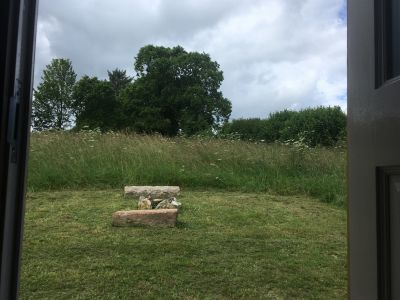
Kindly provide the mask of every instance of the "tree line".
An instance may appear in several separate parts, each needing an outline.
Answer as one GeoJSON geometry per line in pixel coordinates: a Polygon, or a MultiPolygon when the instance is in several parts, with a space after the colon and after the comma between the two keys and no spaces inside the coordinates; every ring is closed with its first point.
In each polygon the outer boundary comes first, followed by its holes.
{"type": "Polygon", "coordinates": [[[258,118],[242,119],[237,119],[225,124],[219,133],[223,136],[231,136],[246,140],[263,141],[268,143],[275,142],[300,142],[310,147],[321,146],[333,146],[346,138],[346,115],[339,106],[331,107],[322,107],[310,108],[298,111],[284,110],[270,114],[268,118],[262,119],[258,118]]]}
{"type": "Polygon", "coordinates": [[[232,109],[231,102],[224,97],[220,89],[223,79],[223,74],[218,63],[212,60],[207,53],[189,52],[179,46],[171,48],[148,45],[139,50],[134,62],[135,77],[127,76],[126,70],[116,69],[108,72],[108,78],[104,80],[86,75],[78,80],[71,61],[65,58],[55,59],[44,69],[41,82],[34,91],[32,122],[33,129],[38,131],[56,129],[60,130],[67,129],[99,129],[104,132],[125,130],[141,133],[158,133],[170,136],[181,134],[189,136],[197,134],[212,136],[228,137],[269,142],[299,141],[309,146],[332,146],[345,137],[346,115],[339,107],[319,107],[295,111],[285,110],[273,113],[264,119],[255,118],[235,120],[228,122],[232,109]]]}
{"type": "Polygon", "coordinates": [[[232,109],[231,102],[224,97],[220,89],[223,79],[223,74],[218,63],[212,60],[207,53],[189,52],[179,46],[171,48],[148,45],[139,50],[134,63],[135,77],[129,77],[125,70],[116,69],[108,72],[108,78],[104,80],[94,77],[84,76],[78,80],[70,60],[63,58],[55,59],[44,69],[40,84],[34,91],[32,122],[33,129],[38,131],[54,129],[98,129],[102,131],[117,130],[129,130],[140,133],[158,133],[171,136],[179,134],[192,135],[201,132],[217,131],[228,121],[232,109]]]}

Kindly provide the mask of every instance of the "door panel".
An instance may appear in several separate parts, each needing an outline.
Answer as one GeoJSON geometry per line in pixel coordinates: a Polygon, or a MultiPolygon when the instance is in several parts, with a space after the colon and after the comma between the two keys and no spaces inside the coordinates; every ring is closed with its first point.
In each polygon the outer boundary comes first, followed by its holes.
{"type": "MultiPolygon", "coordinates": [[[[400,253],[400,235],[395,233],[400,232],[400,171],[395,175],[391,175],[389,179],[389,196],[390,204],[389,202],[390,213],[389,217],[390,225],[390,250],[389,254],[391,259],[390,260],[390,278],[388,279],[391,283],[394,279],[398,283],[398,279],[400,278],[400,255],[395,255],[400,253]]],[[[390,287],[390,291],[392,299],[400,299],[400,284],[391,284],[390,287]]]]}
{"type": "MultiPolygon", "coordinates": [[[[383,267],[381,262],[400,254],[392,254],[389,258],[390,251],[382,251],[382,237],[380,231],[390,220],[391,208],[388,204],[388,215],[378,215],[379,205],[382,200],[380,190],[384,188],[378,178],[379,170],[386,167],[395,167],[400,166],[400,81],[396,78],[390,78],[396,75],[395,68],[389,69],[389,62],[393,63],[393,59],[389,57],[388,44],[388,14],[382,14],[382,5],[391,1],[375,0],[349,0],[348,5],[348,141],[348,188],[349,200],[348,209],[349,217],[348,221],[349,243],[349,291],[351,299],[400,299],[390,297],[391,290],[386,288],[388,277],[383,275],[390,272],[383,267]]],[[[396,201],[398,195],[394,193],[388,193],[389,201],[396,201]]],[[[400,234],[395,227],[388,234],[388,239],[396,233],[400,234]]],[[[394,269],[396,277],[391,279],[400,282],[394,269]]],[[[396,261],[400,258],[396,256],[392,262],[396,261]]],[[[397,176],[389,180],[398,180],[397,176]]],[[[393,26],[399,26],[395,21],[393,26]]],[[[391,190],[394,185],[388,185],[391,190]]]]}
{"type": "Polygon", "coordinates": [[[393,78],[400,75],[400,1],[396,0],[387,0],[386,15],[386,20],[387,28],[386,26],[387,34],[387,41],[388,69],[387,78],[393,78]]]}

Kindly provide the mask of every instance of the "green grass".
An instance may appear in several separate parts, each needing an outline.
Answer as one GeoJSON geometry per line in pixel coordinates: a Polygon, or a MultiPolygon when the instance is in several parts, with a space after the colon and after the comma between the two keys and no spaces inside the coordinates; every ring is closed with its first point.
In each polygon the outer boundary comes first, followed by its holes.
{"type": "Polygon", "coordinates": [[[176,229],[125,228],[111,227],[111,215],[115,210],[136,208],[135,201],[124,199],[120,189],[105,191],[64,191],[30,192],[27,199],[22,265],[21,299],[283,299],[344,299],[346,295],[346,214],[345,209],[302,196],[281,196],[258,193],[185,191],[180,199],[185,204],[176,229]]]}
{"type": "Polygon", "coordinates": [[[169,138],[158,136],[127,135],[118,133],[101,134],[94,132],[84,132],[78,133],[58,132],[32,133],[31,141],[29,175],[29,191],[69,189],[95,189],[121,188],[125,185],[179,185],[184,188],[203,190],[209,188],[231,191],[252,192],[265,192],[283,195],[307,195],[319,198],[323,201],[344,205],[346,196],[345,179],[345,153],[343,149],[329,149],[321,148],[309,149],[301,147],[239,141],[234,140],[169,138]]]}

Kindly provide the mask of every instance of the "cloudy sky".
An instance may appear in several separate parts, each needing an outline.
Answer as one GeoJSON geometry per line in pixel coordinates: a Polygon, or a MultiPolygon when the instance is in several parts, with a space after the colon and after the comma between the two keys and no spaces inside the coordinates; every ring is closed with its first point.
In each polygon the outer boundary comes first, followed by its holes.
{"type": "Polygon", "coordinates": [[[86,75],[106,78],[107,70],[118,68],[126,69],[129,74],[134,75],[133,67],[134,59],[140,47],[149,44],[168,46],[182,45],[186,50],[209,53],[221,66],[225,79],[221,88],[225,96],[231,100],[233,105],[232,117],[265,117],[271,112],[287,108],[294,109],[320,105],[339,105],[346,110],[346,33],[347,29],[345,0],[135,0],[41,0],[39,8],[35,76],[37,85],[44,67],[53,58],[65,57],[71,59],[78,76],[86,75]]]}

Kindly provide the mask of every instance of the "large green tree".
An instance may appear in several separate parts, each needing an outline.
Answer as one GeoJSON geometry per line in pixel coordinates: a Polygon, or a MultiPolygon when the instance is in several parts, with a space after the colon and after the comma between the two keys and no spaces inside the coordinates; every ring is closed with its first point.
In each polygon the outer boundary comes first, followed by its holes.
{"type": "Polygon", "coordinates": [[[53,59],[50,64],[46,66],[41,77],[42,81],[34,92],[32,119],[33,123],[33,127],[35,130],[60,129],[65,129],[70,125],[73,114],[72,106],[73,104],[73,90],[76,80],[76,74],[73,69],[71,61],[68,59],[60,58],[58,59],[53,59]]]}
{"type": "Polygon", "coordinates": [[[168,135],[175,135],[179,132],[190,135],[203,131],[215,129],[219,127],[228,120],[231,112],[231,104],[229,100],[223,97],[222,93],[219,89],[223,80],[223,74],[218,63],[212,60],[207,53],[188,52],[179,46],[173,48],[159,47],[148,45],[140,49],[135,61],[135,69],[137,73],[137,80],[124,90],[120,97],[126,116],[126,125],[136,131],[149,132],[157,132],[168,135]]]}
{"type": "Polygon", "coordinates": [[[100,80],[96,77],[83,76],[76,84],[74,91],[74,95],[75,129],[81,129],[85,127],[91,129],[99,128],[101,131],[116,130],[121,129],[123,117],[120,104],[117,99],[114,87],[110,81],[104,80],[100,80]]]}

